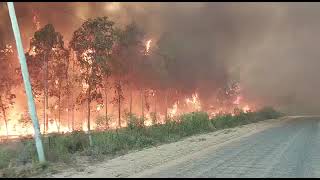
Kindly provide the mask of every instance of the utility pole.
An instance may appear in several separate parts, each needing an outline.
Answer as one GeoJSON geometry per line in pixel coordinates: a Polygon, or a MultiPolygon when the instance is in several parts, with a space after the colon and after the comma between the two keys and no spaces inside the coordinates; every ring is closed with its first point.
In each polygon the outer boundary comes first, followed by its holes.
{"type": "Polygon", "coordinates": [[[20,62],[23,79],[26,93],[28,100],[28,106],[30,115],[33,123],[34,129],[34,135],[37,152],[40,163],[44,163],[46,161],[45,159],[41,137],[41,136],[36,109],[33,97],[32,90],[29,78],[28,68],[27,67],[26,60],[22,43],[18,24],[15,11],[13,2],[7,2],[9,13],[16,43],[18,53],[19,57],[19,62],[20,62]]]}

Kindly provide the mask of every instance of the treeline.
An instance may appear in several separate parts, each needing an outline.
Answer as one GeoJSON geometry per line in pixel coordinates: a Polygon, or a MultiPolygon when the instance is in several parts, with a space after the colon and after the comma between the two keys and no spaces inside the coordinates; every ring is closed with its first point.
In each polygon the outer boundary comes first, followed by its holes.
{"type": "MultiPolygon", "coordinates": [[[[170,37],[170,33],[166,33],[155,42],[148,38],[146,32],[135,23],[131,23],[123,28],[119,28],[116,24],[107,17],[98,17],[86,21],[74,32],[69,43],[65,44],[62,33],[56,31],[52,24],[48,24],[34,33],[34,35],[30,40],[30,48],[26,53],[27,62],[33,91],[36,100],[42,104],[43,109],[42,116],[43,132],[47,132],[51,114],[48,112],[57,112],[57,117],[53,118],[59,129],[61,125],[62,115],[67,110],[68,126],[75,131],[75,112],[79,106],[85,106],[88,132],[91,128],[90,121],[92,117],[92,103],[97,103],[104,111],[105,123],[101,123],[105,129],[109,128],[110,122],[108,104],[112,103],[117,109],[117,123],[120,128],[123,114],[123,101],[127,101],[129,105],[128,112],[124,115],[130,118],[133,114],[133,92],[140,92],[141,120],[145,119],[145,111],[150,110],[150,106],[154,106],[153,119],[159,119],[156,105],[163,107],[165,119],[168,119],[168,105],[179,98],[178,92],[187,91],[185,87],[180,87],[173,81],[175,72],[177,68],[176,58],[177,49],[176,44],[170,37]],[[155,98],[155,102],[151,104],[149,97],[155,98]],[[129,94],[126,98],[124,94],[125,89],[129,94]],[[71,115],[71,122],[68,121],[71,115]]],[[[8,47],[2,47],[0,66],[4,70],[0,72],[0,111],[7,125],[7,111],[14,101],[15,95],[12,91],[14,87],[18,86],[17,79],[21,78],[19,74],[19,69],[10,68],[14,61],[9,61],[13,54],[8,47]]],[[[221,99],[231,99],[235,96],[235,92],[224,93],[229,89],[223,89],[221,99]]],[[[24,123],[29,120],[21,118],[24,123]]]]}

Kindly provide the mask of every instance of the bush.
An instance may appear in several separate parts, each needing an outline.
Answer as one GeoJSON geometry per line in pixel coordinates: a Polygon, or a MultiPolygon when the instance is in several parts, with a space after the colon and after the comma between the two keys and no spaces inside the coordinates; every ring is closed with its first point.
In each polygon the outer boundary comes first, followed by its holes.
{"type": "MultiPolygon", "coordinates": [[[[93,147],[89,147],[89,141],[88,136],[85,132],[81,131],[74,132],[70,134],[61,135],[57,134],[53,134],[48,137],[43,138],[45,153],[49,162],[54,162],[61,161],[67,163],[71,162],[72,154],[79,153],[83,153],[95,157],[102,157],[106,155],[117,155],[126,153],[131,150],[138,150],[143,148],[179,140],[182,138],[201,133],[213,131],[217,129],[229,128],[241,125],[259,121],[267,119],[280,117],[282,114],[269,107],[266,107],[257,112],[251,112],[245,113],[240,110],[236,110],[237,114],[233,116],[229,114],[218,116],[210,120],[206,112],[195,112],[182,115],[176,119],[167,120],[165,124],[159,124],[147,127],[143,126],[143,119],[137,117],[133,114],[127,114],[128,119],[128,127],[115,130],[101,131],[92,132],[93,147]]],[[[37,160],[37,156],[33,140],[33,139],[23,142],[23,147],[16,151],[0,150],[0,169],[6,168],[15,159],[18,164],[25,164],[29,162],[33,162],[37,160]]]]}
{"type": "Polygon", "coordinates": [[[262,119],[273,119],[281,117],[283,114],[275,110],[271,107],[266,107],[264,108],[263,108],[260,110],[256,112],[257,116],[262,119]]]}
{"type": "Polygon", "coordinates": [[[4,149],[0,149],[0,169],[5,168],[9,166],[10,162],[12,162],[12,158],[13,160],[14,158],[17,154],[13,151],[4,149]]]}
{"type": "Polygon", "coordinates": [[[127,113],[126,117],[127,116],[128,123],[127,127],[130,129],[140,128],[144,127],[144,121],[143,119],[136,116],[135,114],[131,113],[132,114],[128,113],[127,113]]]}

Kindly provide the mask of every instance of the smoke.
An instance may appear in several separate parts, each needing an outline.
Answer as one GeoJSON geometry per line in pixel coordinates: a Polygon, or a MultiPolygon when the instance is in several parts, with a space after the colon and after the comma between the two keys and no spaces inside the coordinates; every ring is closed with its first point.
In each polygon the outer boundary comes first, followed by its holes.
{"type": "MultiPolygon", "coordinates": [[[[317,113],[320,104],[317,100],[320,82],[317,77],[320,63],[319,39],[320,25],[318,18],[320,14],[319,3],[231,3],[224,2],[197,3],[87,3],[15,3],[16,11],[24,42],[27,46],[34,30],[32,22],[33,10],[39,13],[41,26],[51,22],[58,32],[62,32],[66,41],[70,40],[73,32],[88,18],[99,16],[108,16],[121,27],[133,21],[139,24],[155,42],[165,34],[169,34],[171,40],[177,42],[176,61],[170,74],[172,79],[171,86],[184,90],[189,93],[198,90],[201,100],[212,101],[211,96],[215,94],[218,89],[225,86],[231,80],[236,79],[240,80],[241,88],[244,92],[244,97],[259,104],[276,106],[288,112],[307,113],[317,113]]],[[[1,4],[0,11],[0,38],[13,40],[9,19],[5,4],[1,4]]]]}

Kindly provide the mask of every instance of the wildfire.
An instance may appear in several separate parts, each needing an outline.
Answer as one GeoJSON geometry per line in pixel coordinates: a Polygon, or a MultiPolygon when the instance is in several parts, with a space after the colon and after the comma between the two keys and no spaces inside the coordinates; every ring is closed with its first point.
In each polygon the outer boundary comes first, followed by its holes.
{"type": "Polygon", "coordinates": [[[250,107],[247,105],[242,108],[243,112],[247,113],[247,112],[251,111],[250,107]]]}
{"type": "Polygon", "coordinates": [[[85,81],[84,79],[82,82],[82,88],[83,92],[86,92],[89,87],[89,86],[85,81]]]}
{"type": "Polygon", "coordinates": [[[201,104],[197,93],[193,93],[195,94],[192,94],[192,98],[186,98],[186,100],[185,100],[187,105],[191,105],[194,110],[199,111],[201,110],[201,104]]]}
{"type": "Polygon", "coordinates": [[[96,109],[98,112],[103,108],[103,104],[98,104],[96,107],[96,109]]]}
{"type": "Polygon", "coordinates": [[[239,96],[238,95],[236,99],[233,103],[233,104],[238,105],[240,104],[241,97],[239,96]]]}
{"type": "Polygon", "coordinates": [[[146,120],[144,121],[144,125],[147,126],[151,126],[152,124],[152,119],[150,113],[147,113],[146,116],[146,120]]]}
{"type": "Polygon", "coordinates": [[[147,41],[146,44],[146,53],[144,54],[148,55],[149,53],[150,47],[152,40],[151,39],[147,41]]]}
{"type": "Polygon", "coordinates": [[[0,51],[1,52],[6,54],[9,53],[13,53],[13,50],[11,45],[10,44],[6,44],[5,48],[1,50],[0,51]]]}
{"type": "Polygon", "coordinates": [[[94,50],[90,49],[89,49],[84,52],[83,53],[81,56],[85,62],[86,62],[90,65],[91,65],[93,61],[91,60],[93,59],[92,55],[94,52],[94,50]]]}
{"type": "Polygon", "coordinates": [[[171,109],[170,107],[168,114],[169,112],[169,115],[171,118],[177,115],[178,107],[178,105],[176,101],[171,109]]]}
{"type": "Polygon", "coordinates": [[[30,50],[29,53],[30,55],[35,56],[36,54],[36,50],[35,52],[36,48],[34,45],[30,50]]]}

